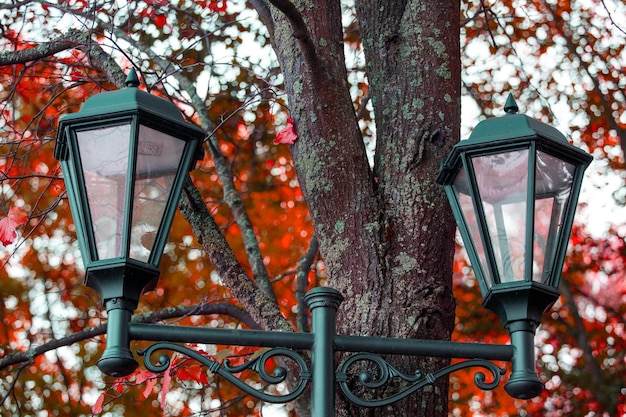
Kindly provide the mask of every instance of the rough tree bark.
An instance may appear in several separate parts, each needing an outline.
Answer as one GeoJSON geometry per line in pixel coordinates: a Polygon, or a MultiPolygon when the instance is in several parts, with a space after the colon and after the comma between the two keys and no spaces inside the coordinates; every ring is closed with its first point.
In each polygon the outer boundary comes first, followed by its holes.
{"type": "MultiPolygon", "coordinates": [[[[299,138],[292,148],[294,165],[315,226],[316,237],[326,265],[330,285],[347,297],[340,311],[339,333],[449,340],[454,320],[454,303],[451,289],[454,225],[442,188],[435,183],[440,161],[458,139],[460,112],[459,3],[446,0],[364,0],[356,2],[377,129],[375,165],[370,167],[349,90],[343,48],[341,9],[339,0],[251,0],[268,29],[284,75],[290,110],[299,138]]],[[[268,280],[260,267],[252,281],[236,264],[211,217],[194,187],[189,183],[180,206],[221,276],[259,327],[276,330],[290,330],[269,290],[260,284],[268,280]]],[[[443,379],[420,394],[382,410],[364,410],[348,405],[338,396],[337,416],[378,415],[443,417],[447,415],[447,380],[443,379]]],[[[0,54],[0,63],[7,64],[44,57],[69,48],[99,52],[88,33],[71,33],[53,50],[32,49],[26,57],[16,54],[0,54]]],[[[417,369],[428,372],[441,368],[447,361],[431,359],[415,360],[390,358],[398,368],[410,374],[417,369]]],[[[176,74],[182,88],[188,93],[206,131],[213,130],[204,103],[198,99],[192,83],[181,74],[176,74]]],[[[110,70],[110,57],[89,56],[111,79],[120,82],[119,69],[110,70]]],[[[232,176],[221,161],[218,148],[210,145],[220,176],[232,176]]],[[[248,257],[260,258],[254,245],[247,245],[248,257]]],[[[239,202],[227,201],[235,213],[239,202]]],[[[160,64],[156,56],[151,56],[155,63],[167,68],[167,62],[160,64]]],[[[247,231],[245,219],[236,221],[247,231]]],[[[131,42],[140,51],[150,49],[131,42]]]]}
{"type": "MultiPolygon", "coordinates": [[[[434,183],[440,162],[457,140],[460,121],[459,3],[447,1],[356,1],[376,121],[377,141],[374,169],[370,169],[347,86],[339,2],[332,0],[288,2],[274,0],[270,2],[254,2],[271,33],[272,42],[284,73],[291,113],[300,139],[291,148],[299,180],[309,207],[329,276],[329,284],[347,296],[340,312],[339,332],[416,338],[449,339],[453,327],[454,305],[451,289],[454,225],[441,187],[434,183]]],[[[442,380],[421,394],[383,410],[358,410],[346,404],[339,405],[336,415],[447,416],[447,380],[442,380]]],[[[445,360],[426,359],[408,361],[405,357],[399,366],[408,372],[416,370],[433,371],[445,364],[445,360]]]]}

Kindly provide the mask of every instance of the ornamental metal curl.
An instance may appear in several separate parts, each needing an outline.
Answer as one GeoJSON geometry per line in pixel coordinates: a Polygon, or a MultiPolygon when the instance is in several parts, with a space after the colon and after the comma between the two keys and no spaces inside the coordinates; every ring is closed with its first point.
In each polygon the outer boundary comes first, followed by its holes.
{"type": "Polygon", "coordinates": [[[486,382],[487,378],[484,372],[476,372],[474,380],[477,387],[483,390],[491,390],[498,386],[506,370],[499,367],[489,361],[482,359],[472,359],[447,366],[436,372],[423,374],[419,369],[412,375],[403,373],[379,356],[367,353],[357,353],[348,358],[342,365],[337,373],[337,381],[345,397],[354,404],[365,407],[379,407],[389,405],[406,397],[428,385],[432,384],[439,378],[464,368],[479,367],[486,369],[491,375],[491,382],[486,382]],[[348,384],[348,369],[358,362],[370,362],[376,366],[376,377],[372,371],[361,372],[358,379],[361,386],[371,390],[382,387],[394,378],[398,378],[410,384],[400,391],[386,397],[377,399],[367,399],[359,396],[352,391],[348,384]]]}
{"type": "Polygon", "coordinates": [[[182,345],[166,342],[157,342],[147,348],[136,351],[139,355],[144,357],[144,366],[153,373],[160,373],[166,371],[170,365],[170,357],[165,354],[160,355],[157,362],[153,362],[151,358],[156,351],[175,351],[195,360],[207,367],[210,372],[221,376],[246,393],[264,402],[280,404],[292,401],[301,395],[312,376],[304,359],[297,353],[289,349],[283,348],[273,348],[266,351],[254,358],[238,366],[231,366],[227,359],[222,363],[216,361],[182,345]],[[271,384],[278,384],[284,382],[288,375],[288,369],[278,366],[271,375],[266,369],[267,362],[274,357],[285,357],[295,361],[299,370],[299,375],[297,379],[297,384],[288,394],[280,395],[269,394],[260,389],[252,387],[233,375],[249,369],[257,373],[264,382],[271,384]]]}

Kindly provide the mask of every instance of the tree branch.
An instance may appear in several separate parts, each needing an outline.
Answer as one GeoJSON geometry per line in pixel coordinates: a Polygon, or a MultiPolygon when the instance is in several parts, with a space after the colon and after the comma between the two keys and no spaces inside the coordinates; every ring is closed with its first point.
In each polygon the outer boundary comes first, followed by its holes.
{"type": "Polygon", "coordinates": [[[620,146],[622,150],[622,155],[626,157],[626,130],[618,123],[613,115],[611,104],[606,95],[603,91],[600,85],[600,81],[598,77],[587,60],[583,59],[577,51],[578,45],[572,35],[573,28],[565,26],[568,24],[557,11],[555,7],[546,3],[546,8],[550,13],[553,20],[559,23],[560,27],[568,27],[562,31],[561,35],[565,40],[566,47],[570,52],[571,57],[575,57],[583,72],[588,76],[591,81],[595,95],[599,98],[601,115],[606,121],[611,129],[615,130],[620,142],[620,146]]]}
{"type": "Polygon", "coordinates": [[[319,57],[318,57],[312,37],[302,15],[291,1],[287,0],[253,0],[252,3],[260,17],[272,35],[276,24],[275,20],[271,16],[271,12],[268,3],[280,12],[287,20],[292,31],[293,36],[298,42],[302,50],[305,61],[314,75],[316,70],[321,69],[319,57]]]}
{"type": "Polygon", "coordinates": [[[84,51],[93,67],[103,72],[117,87],[124,87],[125,74],[114,59],[102,49],[98,43],[92,42],[90,32],[76,29],[71,29],[55,40],[38,45],[24,50],[10,51],[0,53],[0,66],[22,64],[50,57],[60,52],[71,49],[78,49],[84,51]]]}
{"type": "Polygon", "coordinates": [[[253,320],[264,328],[268,329],[286,331],[293,331],[290,325],[282,315],[276,302],[254,284],[248,277],[216,223],[205,204],[199,192],[188,177],[187,177],[180,203],[181,212],[189,223],[194,234],[216,268],[223,282],[232,292],[250,314],[253,320]]]}
{"type": "Polygon", "coordinates": [[[106,333],[106,324],[102,324],[96,327],[87,328],[81,331],[62,338],[52,340],[39,346],[23,351],[17,351],[10,353],[1,359],[0,360],[0,370],[19,363],[28,362],[32,361],[36,357],[45,353],[63,346],[68,346],[73,344],[106,333]]]}
{"type": "Polygon", "coordinates": [[[192,316],[202,316],[216,314],[228,316],[235,319],[252,329],[260,330],[261,326],[255,322],[247,311],[239,306],[224,302],[219,303],[200,303],[196,305],[175,307],[163,309],[157,312],[152,312],[133,315],[133,322],[138,323],[153,323],[175,318],[182,318],[192,316]]]}
{"type": "MultiPolygon", "coordinates": [[[[197,305],[169,308],[154,312],[134,315],[132,319],[133,323],[154,323],[169,319],[191,316],[202,316],[215,314],[219,314],[233,317],[252,329],[260,329],[260,327],[244,309],[235,305],[228,303],[221,303],[209,304],[205,303],[197,305]]],[[[64,346],[68,346],[106,333],[106,322],[96,327],[88,328],[76,333],[57,339],[52,340],[39,346],[29,349],[25,351],[13,352],[0,359],[0,370],[19,363],[30,363],[34,358],[47,352],[64,346]]]]}
{"type": "Polygon", "coordinates": [[[99,44],[95,42],[91,42],[85,50],[89,60],[93,67],[104,73],[107,77],[116,87],[121,88],[125,87],[126,74],[116,61],[108,54],[103,50],[99,44]]]}
{"type": "Polygon", "coordinates": [[[311,43],[311,38],[308,31],[307,26],[302,16],[293,3],[288,0],[267,0],[286,17],[290,23],[295,38],[305,42],[311,43]]]}
{"type": "Polygon", "coordinates": [[[0,66],[21,64],[49,57],[59,52],[78,47],[85,44],[89,39],[89,33],[75,29],[71,29],[57,39],[50,42],[43,43],[28,49],[0,53],[0,66]]]}
{"type": "MultiPolygon", "coordinates": [[[[605,379],[604,374],[594,355],[590,340],[582,318],[580,315],[572,293],[569,286],[565,281],[561,280],[559,284],[559,290],[563,296],[573,318],[574,322],[574,326],[572,329],[575,338],[582,352],[585,359],[585,368],[593,375],[593,379],[598,382],[597,387],[604,387],[608,385],[601,382],[605,379]]],[[[614,394],[607,392],[602,388],[593,391],[598,401],[603,404],[609,404],[606,397],[614,394]]]]}
{"type": "Polygon", "coordinates": [[[266,27],[271,37],[273,37],[274,30],[275,28],[274,21],[271,15],[271,11],[268,4],[263,0],[250,0],[250,2],[254,8],[257,12],[261,21],[266,27]]]}

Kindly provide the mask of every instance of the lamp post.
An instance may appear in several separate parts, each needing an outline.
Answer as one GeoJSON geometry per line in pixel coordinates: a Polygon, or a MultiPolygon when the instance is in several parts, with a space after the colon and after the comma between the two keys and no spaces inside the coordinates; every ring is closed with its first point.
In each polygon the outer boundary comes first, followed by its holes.
{"type": "Polygon", "coordinates": [[[461,368],[479,367],[474,383],[483,390],[497,387],[505,371],[490,361],[511,361],[513,371],[504,389],[512,396],[525,399],[538,395],[544,387],[536,375],[533,337],[542,314],[558,297],[557,287],[583,173],[592,157],[567,143],[566,139],[552,127],[516,113],[517,107],[511,97],[506,106],[507,116],[481,121],[470,138],[457,144],[442,166],[438,181],[444,185],[482,292],[484,306],[497,312],[511,334],[511,345],[502,345],[343,335],[335,334],[336,312],[343,298],[335,289],[323,287],[311,290],[305,298],[312,315],[312,333],[292,333],[254,330],[220,329],[131,323],[131,316],[142,293],[153,288],[159,275],[158,267],[185,176],[201,156],[202,130],[184,121],[175,105],[140,90],[136,73],[131,70],[124,89],[90,97],[79,112],[60,119],[55,156],[61,163],[86,271],[86,284],[98,290],[108,311],[107,346],[98,364],[103,373],[117,377],[131,374],[138,367],[130,348],[130,340],[154,341],[150,347],[136,353],[143,357],[144,366],[155,373],[167,370],[171,359],[159,351],[178,352],[192,358],[259,400],[281,404],[298,398],[311,382],[312,417],[334,416],[334,402],[337,386],[349,402],[365,407],[378,407],[393,403],[461,368]],[[199,343],[267,347],[264,353],[239,366],[219,362],[178,343],[199,343]],[[381,353],[466,359],[433,373],[403,374],[382,358],[381,353]],[[247,384],[235,375],[247,369],[255,371],[269,385],[285,381],[290,371],[295,371],[289,393],[273,394],[247,384]],[[384,385],[393,379],[404,380],[397,392],[381,398],[361,393],[384,385]],[[275,357],[290,358],[294,369],[277,368],[270,374],[265,367],[275,357]],[[354,388],[347,375],[368,363],[354,388]],[[341,363],[335,363],[335,352],[350,352],[341,363]],[[310,350],[310,362],[296,351],[310,350]]]}

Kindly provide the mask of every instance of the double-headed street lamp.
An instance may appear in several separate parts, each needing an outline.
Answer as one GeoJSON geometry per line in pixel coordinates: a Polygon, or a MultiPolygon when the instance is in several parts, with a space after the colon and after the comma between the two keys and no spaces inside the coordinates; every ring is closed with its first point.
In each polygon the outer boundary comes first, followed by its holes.
{"type": "Polygon", "coordinates": [[[158,351],[175,351],[194,359],[256,398],[266,402],[283,403],[297,399],[311,382],[312,417],[334,416],[335,392],[337,385],[348,400],[363,407],[376,407],[390,404],[461,368],[478,367],[490,373],[477,372],[475,382],[480,389],[495,389],[504,371],[490,361],[511,361],[513,371],[504,389],[515,398],[529,399],[539,394],[544,388],[535,371],[534,335],[543,313],[560,296],[557,289],[584,171],[592,157],[568,143],[567,139],[554,128],[519,113],[511,96],[505,107],[506,115],[479,122],[470,138],[457,144],[442,166],[438,181],[444,185],[483,296],[483,305],[497,313],[511,334],[511,345],[503,345],[340,335],[335,334],[336,312],[343,298],[335,289],[324,287],[312,289],[305,298],[312,315],[312,333],[302,333],[204,328],[131,323],[131,317],[143,292],[153,289],[160,273],[158,268],[185,177],[202,155],[203,131],[183,119],[179,110],[170,102],[138,89],[139,82],[134,70],[130,70],[125,89],[98,94],[87,100],[79,112],[61,117],[54,156],[61,161],[71,209],[86,270],[86,284],[99,292],[108,312],[107,347],[97,366],[106,374],[119,377],[132,373],[138,365],[130,349],[131,339],[157,342],[137,354],[142,355],[145,367],[154,372],[164,372],[171,362],[167,355],[152,355],[158,351]],[[269,350],[238,367],[216,361],[177,343],[199,343],[265,347],[269,350]],[[466,359],[433,373],[402,374],[379,355],[392,354],[466,359]],[[290,371],[279,366],[270,375],[265,366],[271,358],[290,358],[297,368],[288,394],[275,394],[251,386],[234,376],[245,369],[256,371],[264,382],[275,385],[286,380],[290,371]],[[366,361],[373,371],[360,373],[359,388],[374,389],[397,377],[405,382],[397,393],[381,398],[360,394],[348,380],[349,369],[366,361]],[[335,352],[352,352],[338,365],[335,360],[335,352]],[[296,351],[310,350],[310,362],[296,351]]]}

